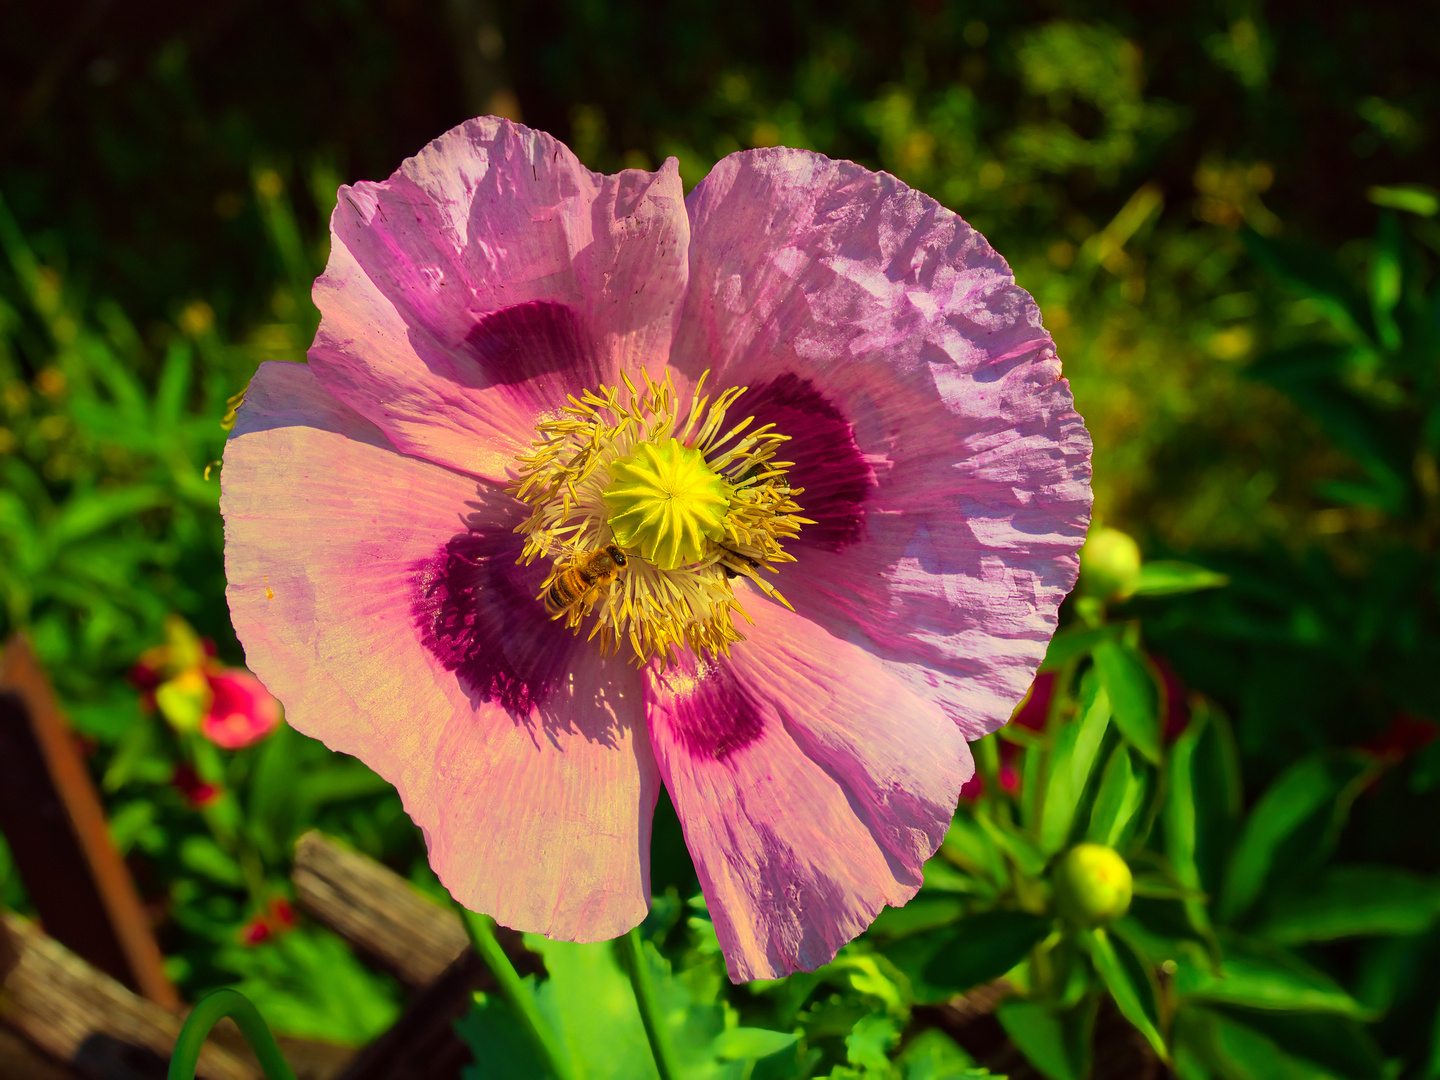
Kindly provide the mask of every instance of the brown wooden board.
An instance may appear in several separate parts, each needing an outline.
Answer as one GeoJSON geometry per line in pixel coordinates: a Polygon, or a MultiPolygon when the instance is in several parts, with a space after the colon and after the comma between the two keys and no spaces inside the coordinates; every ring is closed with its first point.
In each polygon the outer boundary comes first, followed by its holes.
{"type": "MultiPolygon", "coordinates": [[[[132,993],[114,979],[98,971],[26,920],[10,912],[0,912],[0,1020],[47,1054],[86,1077],[161,1076],[182,1024],[179,1016],[132,993]]],[[[258,1080],[259,1072],[216,1045],[206,1045],[201,1054],[199,1074],[209,1080],[258,1080]]]]}
{"type": "Polygon", "coordinates": [[[292,878],[301,906],[390,970],[411,988],[427,986],[442,975],[469,946],[469,939],[456,912],[433,901],[387,867],[313,830],[297,840],[292,878]]]}
{"type": "Polygon", "coordinates": [[[166,1009],[178,1009],[179,1000],[163,969],[163,958],[131,878],[111,840],[101,802],[51,688],[23,636],[11,637],[0,659],[0,825],[30,899],[48,933],[95,966],[166,1009]]]}

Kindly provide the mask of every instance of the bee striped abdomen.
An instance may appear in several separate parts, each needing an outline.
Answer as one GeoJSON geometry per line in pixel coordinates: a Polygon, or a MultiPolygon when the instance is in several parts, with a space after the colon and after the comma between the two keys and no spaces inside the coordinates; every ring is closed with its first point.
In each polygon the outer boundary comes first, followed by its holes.
{"type": "Polygon", "coordinates": [[[605,549],[580,556],[559,572],[544,595],[543,601],[547,611],[554,617],[585,601],[591,592],[613,584],[620,571],[626,564],[626,556],[614,545],[607,545],[605,549]]]}

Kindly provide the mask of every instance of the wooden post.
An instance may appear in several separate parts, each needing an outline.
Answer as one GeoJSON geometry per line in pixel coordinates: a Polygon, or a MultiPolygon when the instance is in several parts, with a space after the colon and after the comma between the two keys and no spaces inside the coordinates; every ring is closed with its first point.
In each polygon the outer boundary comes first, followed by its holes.
{"type": "Polygon", "coordinates": [[[0,826],[32,902],[48,934],[94,966],[171,1012],[179,1008],[178,996],[163,970],[163,957],[130,875],[110,837],[99,796],[73,741],[68,724],[23,635],[12,636],[0,658],[0,826]]]}
{"type": "MultiPolygon", "coordinates": [[[[127,1072],[117,1066],[138,1055],[163,1068],[182,1026],[180,1016],[133,994],[111,978],[99,972],[24,919],[9,912],[0,912],[0,1018],[40,1049],[88,1076],[144,1075],[144,1069],[127,1072]]],[[[210,1080],[258,1080],[258,1071],[216,1045],[207,1045],[201,1053],[200,1074],[210,1080]]]]}
{"type": "Polygon", "coordinates": [[[311,829],[296,841],[293,879],[300,903],[313,915],[394,972],[407,985],[416,989],[430,985],[470,948],[469,938],[456,912],[429,899],[393,871],[311,829]]]}

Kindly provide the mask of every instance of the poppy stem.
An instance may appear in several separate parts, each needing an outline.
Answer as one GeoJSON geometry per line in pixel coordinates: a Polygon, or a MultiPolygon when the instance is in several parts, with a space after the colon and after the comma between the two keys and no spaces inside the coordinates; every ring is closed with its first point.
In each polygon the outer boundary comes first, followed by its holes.
{"type": "Polygon", "coordinates": [[[673,1052],[663,1028],[650,968],[637,927],[630,930],[623,938],[619,939],[643,1024],[652,1052],[660,1080],[678,1080],[680,1073],[674,1062],[673,1052]]]}
{"type": "Polygon", "coordinates": [[[295,1080],[295,1075],[284,1059],[267,1025],[254,1005],[238,991],[222,989],[207,995],[198,1002],[185,1021],[177,1038],[167,1075],[169,1080],[194,1080],[196,1068],[206,1037],[214,1025],[226,1015],[233,1018],[259,1061],[268,1080],[295,1080]]]}
{"type": "Polygon", "coordinates": [[[496,938],[494,921],[490,916],[474,912],[456,903],[473,946],[496,980],[502,995],[511,1006],[530,1038],[542,1061],[556,1080],[574,1080],[574,1072],[570,1060],[549,1023],[540,1013],[530,988],[524,983],[496,938]]]}

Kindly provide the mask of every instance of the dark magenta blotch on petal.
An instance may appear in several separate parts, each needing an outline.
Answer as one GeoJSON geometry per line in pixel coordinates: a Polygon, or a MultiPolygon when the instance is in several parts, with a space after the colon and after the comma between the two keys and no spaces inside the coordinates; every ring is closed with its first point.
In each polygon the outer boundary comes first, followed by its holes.
{"type": "Polygon", "coordinates": [[[587,380],[598,379],[600,364],[579,314],[567,305],[551,301],[530,301],[484,314],[465,339],[465,344],[481,367],[490,385],[513,385],[549,376],[562,376],[567,387],[595,389],[587,380]]]}
{"type": "Polygon", "coordinates": [[[739,684],[723,659],[697,662],[693,654],[686,650],[665,672],[655,675],[652,690],[669,698],[665,712],[675,743],[695,759],[721,761],[759,739],[764,732],[765,722],[759,706],[751,694],[739,684]]]}
{"type": "Polygon", "coordinates": [[[412,616],[426,648],[450,671],[455,673],[468,693],[482,702],[497,702],[514,715],[526,717],[564,683],[576,639],[550,617],[535,596],[544,574],[536,568],[515,565],[524,541],[511,532],[458,533],[415,569],[412,616]]]}
{"type": "Polygon", "coordinates": [[[834,404],[824,397],[810,381],[788,372],[767,383],[752,387],[738,399],[730,412],[737,417],[753,415],[757,425],[774,424],[777,431],[791,438],[779,448],[778,458],[795,462],[788,475],[793,487],[805,489],[795,500],[802,506],[802,516],[812,520],[790,544],[839,551],[863,537],[866,497],[876,485],[874,474],[855,441],[852,425],[834,404]]]}

